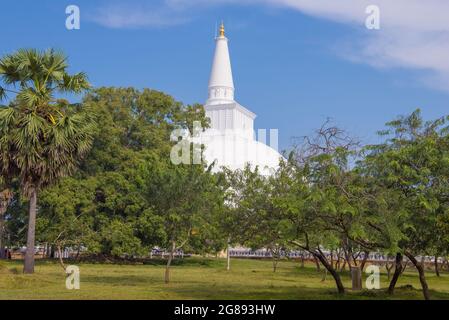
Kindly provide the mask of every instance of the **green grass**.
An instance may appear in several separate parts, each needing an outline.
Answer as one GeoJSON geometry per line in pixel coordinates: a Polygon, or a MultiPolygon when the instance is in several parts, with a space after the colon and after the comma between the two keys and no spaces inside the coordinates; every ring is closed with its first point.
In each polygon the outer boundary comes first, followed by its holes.
{"type": "MultiPolygon", "coordinates": [[[[342,296],[336,294],[334,282],[329,274],[326,281],[322,281],[322,274],[317,272],[312,263],[301,269],[297,263],[287,261],[279,263],[277,272],[273,274],[271,261],[232,259],[232,271],[225,271],[225,261],[221,259],[188,258],[172,267],[171,283],[167,285],[163,282],[164,266],[158,263],[142,265],[92,264],[80,263],[81,290],[66,290],[65,285],[65,275],[62,268],[54,261],[37,261],[34,275],[25,275],[21,273],[22,265],[20,261],[0,261],[0,299],[422,299],[417,273],[413,272],[411,268],[400,279],[396,293],[392,298],[382,290],[355,292],[349,290],[342,296]]],[[[443,273],[439,279],[429,270],[427,276],[432,299],[449,299],[449,274],[443,273]]],[[[343,273],[342,278],[346,287],[350,287],[349,273],[343,273]]],[[[388,285],[386,275],[382,274],[381,287],[385,289],[388,285]]]]}

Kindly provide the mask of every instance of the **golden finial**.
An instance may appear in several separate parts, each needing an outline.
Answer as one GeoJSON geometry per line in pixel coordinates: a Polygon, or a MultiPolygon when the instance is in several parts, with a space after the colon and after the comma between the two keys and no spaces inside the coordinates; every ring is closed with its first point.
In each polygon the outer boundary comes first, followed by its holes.
{"type": "Polygon", "coordinates": [[[223,21],[220,26],[220,37],[225,37],[225,29],[223,21]]]}

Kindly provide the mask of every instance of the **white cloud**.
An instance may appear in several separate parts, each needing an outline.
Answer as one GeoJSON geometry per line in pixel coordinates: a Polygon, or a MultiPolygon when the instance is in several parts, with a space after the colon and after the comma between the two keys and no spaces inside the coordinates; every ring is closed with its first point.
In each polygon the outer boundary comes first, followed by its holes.
{"type": "Polygon", "coordinates": [[[415,69],[423,73],[423,80],[427,85],[449,91],[449,0],[160,0],[159,4],[151,6],[139,5],[132,1],[124,7],[110,5],[100,10],[96,22],[111,27],[151,27],[175,25],[187,22],[196,13],[203,11],[212,6],[225,5],[256,5],[271,6],[296,10],[305,14],[353,26],[359,30],[351,40],[341,52],[346,58],[369,64],[378,67],[398,67],[415,69]],[[364,28],[365,20],[367,16],[365,12],[366,7],[373,4],[379,6],[381,15],[381,30],[368,30],[364,28]]]}
{"type": "Polygon", "coordinates": [[[165,27],[177,25],[185,23],[190,20],[187,16],[178,10],[170,6],[166,3],[161,3],[158,5],[151,5],[136,1],[131,1],[126,4],[110,3],[100,7],[91,15],[87,18],[101,25],[112,28],[136,28],[159,27],[165,27]]]}
{"type": "Polygon", "coordinates": [[[444,0],[318,0],[267,0],[273,4],[283,5],[300,11],[304,13],[333,20],[341,23],[345,23],[363,28],[364,22],[366,18],[365,9],[368,5],[374,4],[380,6],[381,20],[381,30],[364,30],[349,44],[344,53],[346,57],[378,67],[399,67],[416,69],[426,73],[422,79],[428,85],[449,91],[449,1],[444,0]]]}
{"type": "Polygon", "coordinates": [[[145,28],[173,26],[189,22],[196,13],[218,5],[228,5],[232,4],[236,5],[260,3],[260,0],[153,0],[149,1],[141,0],[130,0],[125,3],[112,0],[103,4],[98,6],[94,13],[88,16],[89,20],[93,21],[101,25],[112,28],[145,28]]]}

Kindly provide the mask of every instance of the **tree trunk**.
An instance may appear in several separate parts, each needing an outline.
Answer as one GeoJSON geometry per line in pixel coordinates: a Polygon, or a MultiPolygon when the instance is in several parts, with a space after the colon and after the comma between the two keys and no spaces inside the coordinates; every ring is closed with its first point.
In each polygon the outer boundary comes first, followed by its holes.
{"type": "Polygon", "coordinates": [[[174,256],[174,253],[176,249],[176,242],[174,241],[172,241],[172,244],[167,262],[165,273],[165,282],[167,285],[170,281],[170,266],[174,256]]]}
{"type": "Polygon", "coordinates": [[[321,282],[325,282],[327,280],[327,276],[328,272],[327,269],[325,269],[323,275],[321,282]]]}
{"type": "Polygon", "coordinates": [[[273,272],[276,273],[278,261],[279,261],[278,258],[278,254],[277,256],[276,250],[270,249],[268,250],[270,251],[272,258],[273,272]]]}
{"type": "Polygon", "coordinates": [[[346,259],[342,258],[343,262],[342,266],[341,264],[340,272],[341,272],[345,271],[346,267],[346,262],[347,264],[346,259]]]}
{"type": "Polygon", "coordinates": [[[416,268],[418,270],[420,282],[422,287],[423,295],[425,300],[430,300],[430,296],[427,283],[425,278],[424,265],[424,264],[417,261],[415,257],[411,254],[409,253],[405,253],[406,255],[416,268]]]}
{"type": "Polygon", "coordinates": [[[341,262],[340,253],[338,250],[336,251],[337,259],[335,267],[336,270],[340,270],[341,266],[341,262]]]}
{"type": "Polygon", "coordinates": [[[401,273],[404,273],[406,270],[408,266],[408,262],[406,261],[403,266],[401,273]]]}
{"type": "Polygon", "coordinates": [[[387,257],[387,261],[386,262],[385,267],[387,271],[387,276],[389,282],[391,278],[391,271],[394,265],[394,263],[390,264],[389,257],[387,257]]]}
{"type": "Polygon", "coordinates": [[[334,257],[333,252],[333,250],[331,250],[330,253],[330,263],[332,267],[333,269],[334,267],[334,262],[333,255],[334,257]]]}
{"type": "Polygon", "coordinates": [[[314,262],[315,260],[317,272],[320,272],[321,268],[320,270],[320,265],[319,261],[315,255],[313,256],[314,258],[314,262]]]}
{"type": "Polygon", "coordinates": [[[61,248],[61,246],[57,246],[58,253],[59,257],[59,262],[61,266],[64,270],[65,271],[66,271],[66,267],[63,260],[63,256],[62,256],[63,254],[61,248]]]}
{"type": "Polygon", "coordinates": [[[436,277],[440,277],[438,262],[438,256],[435,256],[434,266],[435,268],[435,274],[438,276],[436,277]]]}
{"type": "Polygon", "coordinates": [[[369,251],[364,251],[364,257],[363,259],[360,267],[362,272],[364,271],[365,266],[368,259],[369,253],[369,251]]]}
{"type": "Polygon", "coordinates": [[[29,206],[28,234],[27,235],[27,245],[25,257],[24,268],[23,273],[30,274],[34,273],[34,268],[35,246],[35,225],[36,221],[37,201],[37,191],[33,190],[31,194],[29,206]]]}
{"type": "Polygon", "coordinates": [[[345,289],[341,280],[340,276],[336,270],[330,266],[330,265],[324,256],[315,252],[311,252],[314,256],[315,258],[319,259],[319,260],[329,272],[333,277],[336,283],[337,289],[339,294],[343,294],[345,293],[345,289]]]}
{"type": "Polygon", "coordinates": [[[387,292],[391,295],[394,293],[394,290],[398,279],[401,274],[403,269],[402,265],[403,257],[401,253],[397,253],[396,255],[395,264],[395,271],[393,275],[393,277],[391,281],[387,292]]]}
{"type": "Polygon", "coordinates": [[[343,249],[344,253],[344,258],[345,260],[348,265],[349,272],[351,270],[352,264],[351,266],[350,256],[347,250],[345,249],[343,249]]]}
{"type": "Polygon", "coordinates": [[[78,245],[77,250],[76,256],[75,257],[75,261],[77,261],[78,263],[80,256],[81,245],[78,245]]]}
{"type": "Polygon", "coordinates": [[[4,259],[7,258],[6,255],[4,241],[3,242],[4,234],[4,211],[2,205],[0,208],[0,259],[4,259]]]}
{"type": "Polygon", "coordinates": [[[6,253],[5,246],[4,237],[5,239],[5,223],[4,225],[5,218],[5,214],[7,210],[8,205],[9,205],[13,195],[11,191],[7,189],[0,192],[0,259],[7,259],[8,257],[6,253]]]}
{"type": "Polygon", "coordinates": [[[273,271],[275,274],[277,270],[278,260],[276,257],[273,257],[272,264],[273,262],[273,271]]]}
{"type": "Polygon", "coordinates": [[[227,251],[226,249],[227,261],[226,270],[229,271],[231,266],[231,262],[230,249],[230,237],[228,238],[227,247],[227,251]]]}

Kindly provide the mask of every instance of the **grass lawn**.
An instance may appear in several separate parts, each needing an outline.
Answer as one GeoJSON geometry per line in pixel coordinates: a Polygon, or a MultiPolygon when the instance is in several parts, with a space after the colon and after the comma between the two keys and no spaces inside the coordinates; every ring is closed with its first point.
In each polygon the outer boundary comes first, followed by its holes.
{"type": "MultiPolygon", "coordinates": [[[[57,261],[37,261],[35,275],[22,275],[22,261],[0,261],[0,299],[422,299],[418,276],[411,267],[400,279],[396,293],[392,298],[385,294],[384,290],[353,292],[349,291],[343,296],[336,295],[333,278],[329,275],[323,283],[321,273],[317,272],[313,264],[309,264],[302,268],[295,262],[280,262],[277,272],[273,274],[271,261],[232,259],[232,271],[225,271],[225,259],[216,259],[187,258],[172,267],[172,281],[169,285],[164,284],[164,266],[159,264],[150,265],[78,264],[80,270],[81,286],[80,290],[66,290],[65,285],[65,274],[57,261]]],[[[449,274],[443,272],[439,279],[429,270],[426,275],[433,299],[449,299],[449,274]]],[[[350,287],[349,273],[344,273],[342,277],[346,288],[350,287]]],[[[382,274],[381,287],[385,289],[388,285],[386,275],[382,274]]]]}

